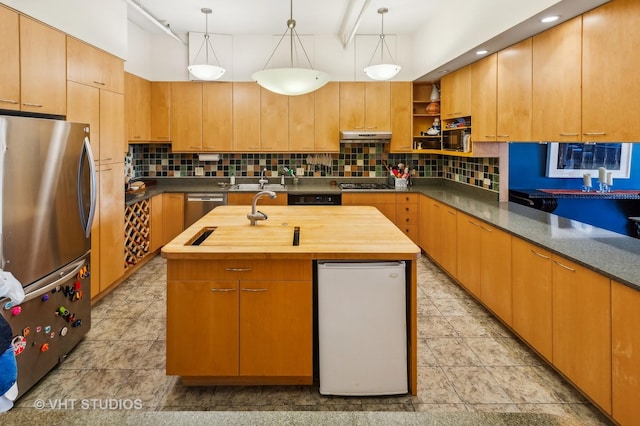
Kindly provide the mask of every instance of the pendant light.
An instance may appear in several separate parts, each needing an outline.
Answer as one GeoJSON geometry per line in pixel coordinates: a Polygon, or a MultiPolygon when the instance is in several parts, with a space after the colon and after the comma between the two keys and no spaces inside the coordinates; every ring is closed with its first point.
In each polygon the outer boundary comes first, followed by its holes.
{"type": "Polygon", "coordinates": [[[219,61],[211,44],[210,37],[208,30],[208,15],[212,13],[212,9],[208,8],[202,8],[201,11],[205,15],[206,23],[205,32],[202,43],[194,59],[195,65],[188,66],[188,71],[195,77],[200,80],[210,81],[219,79],[224,74],[226,70],[219,66],[219,61]],[[205,49],[205,63],[201,64],[197,64],[198,58],[203,48],[205,49]],[[218,66],[209,64],[209,48],[218,64],[218,66]]]}
{"type": "Polygon", "coordinates": [[[327,73],[313,69],[306,51],[295,29],[296,22],[293,18],[293,0],[291,0],[291,13],[290,18],[287,22],[287,28],[282,35],[270,57],[265,65],[265,69],[256,72],[252,74],[251,78],[264,88],[275,93],[292,96],[306,94],[314,91],[322,87],[329,81],[329,77],[327,73]],[[290,68],[280,68],[266,69],[266,65],[270,62],[287,33],[290,33],[290,68]],[[294,48],[296,40],[300,45],[310,68],[294,68],[294,48]]]}
{"type": "Polygon", "coordinates": [[[379,8],[377,13],[381,15],[382,23],[381,34],[380,34],[378,43],[369,62],[368,66],[364,68],[365,74],[370,78],[376,80],[388,80],[396,76],[401,69],[401,66],[394,64],[384,63],[384,50],[386,49],[393,62],[393,58],[386,42],[384,32],[384,14],[388,13],[388,8],[379,8]],[[371,64],[379,47],[380,49],[380,64],[372,65],[371,64]]]}

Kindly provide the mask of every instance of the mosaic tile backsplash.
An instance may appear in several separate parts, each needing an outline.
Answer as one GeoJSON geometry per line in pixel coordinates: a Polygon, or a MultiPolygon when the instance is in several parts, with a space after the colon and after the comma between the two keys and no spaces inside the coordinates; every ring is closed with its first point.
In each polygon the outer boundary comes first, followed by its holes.
{"type": "Polygon", "coordinates": [[[202,167],[204,176],[211,177],[252,177],[259,176],[261,170],[265,168],[272,173],[281,174],[285,166],[294,170],[303,168],[305,177],[387,177],[388,173],[384,163],[392,166],[402,162],[415,171],[414,177],[437,177],[494,191],[499,191],[499,158],[474,158],[458,157],[430,154],[403,154],[386,152],[383,144],[360,144],[341,144],[339,153],[324,154],[320,153],[228,153],[220,154],[219,161],[200,161],[198,154],[182,153],[172,153],[170,144],[138,144],[130,145],[130,154],[134,171],[136,177],[196,177],[196,167],[202,167]],[[485,179],[489,179],[490,185],[484,184],[485,179]]]}

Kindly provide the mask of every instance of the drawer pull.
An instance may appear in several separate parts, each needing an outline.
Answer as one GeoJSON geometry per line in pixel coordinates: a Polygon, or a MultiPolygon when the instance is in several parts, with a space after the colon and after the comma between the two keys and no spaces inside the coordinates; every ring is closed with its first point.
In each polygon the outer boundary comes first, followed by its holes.
{"type": "Polygon", "coordinates": [[[553,260],[553,262],[557,264],[559,266],[572,272],[576,272],[576,270],[570,267],[558,262],[559,261],[553,260]]]}
{"type": "Polygon", "coordinates": [[[247,292],[265,292],[268,290],[265,288],[243,288],[242,291],[247,292]]]}
{"type": "Polygon", "coordinates": [[[98,81],[95,81],[94,79],[93,83],[98,85],[105,86],[106,84],[106,83],[98,81]]]}
{"type": "Polygon", "coordinates": [[[493,230],[489,228],[485,228],[484,226],[480,225],[481,229],[487,232],[493,232],[493,230]]]}
{"type": "Polygon", "coordinates": [[[495,138],[498,136],[496,135],[484,135],[485,138],[495,138]]]}
{"type": "Polygon", "coordinates": [[[572,133],[566,132],[568,133],[562,132],[558,134],[561,136],[579,136],[579,133],[572,133]]]}
{"type": "Polygon", "coordinates": [[[247,272],[252,271],[252,268],[226,268],[226,271],[233,272],[247,272]]]}
{"type": "Polygon", "coordinates": [[[508,134],[504,134],[506,135],[497,135],[498,138],[507,138],[511,135],[508,134]]]}
{"type": "Polygon", "coordinates": [[[545,259],[550,259],[550,257],[537,252],[535,250],[531,249],[530,250],[531,252],[537,256],[538,256],[545,259]]]}
{"type": "Polygon", "coordinates": [[[213,292],[232,292],[236,290],[235,288],[211,288],[210,290],[213,292]]]}
{"type": "Polygon", "coordinates": [[[468,220],[469,223],[474,226],[480,226],[480,224],[475,222],[471,220],[468,220]]]}
{"type": "Polygon", "coordinates": [[[5,103],[14,104],[18,104],[19,102],[14,100],[6,99],[0,99],[0,102],[5,103]]]}
{"type": "Polygon", "coordinates": [[[447,212],[448,214],[456,216],[457,214],[457,212],[449,210],[447,210],[447,212]]]}
{"type": "Polygon", "coordinates": [[[606,132],[586,132],[582,134],[586,136],[601,136],[606,135],[606,132]]]}
{"type": "Polygon", "coordinates": [[[25,106],[34,107],[40,108],[44,106],[42,104],[28,103],[26,102],[22,104],[25,106]]]}

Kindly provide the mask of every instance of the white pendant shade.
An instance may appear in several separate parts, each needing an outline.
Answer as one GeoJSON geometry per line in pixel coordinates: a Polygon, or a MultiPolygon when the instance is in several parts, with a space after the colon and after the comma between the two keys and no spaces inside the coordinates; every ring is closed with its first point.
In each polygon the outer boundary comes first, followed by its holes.
{"type": "Polygon", "coordinates": [[[266,89],[275,93],[291,96],[301,95],[312,92],[322,87],[329,81],[329,77],[327,73],[313,69],[299,68],[276,68],[258,71],[252,74],[252,79],[266,89]]]}
{"type": "Polygon", "coordinates": [[[200,80],[210,81],[219,79],[225,73],[225,69],[221,67],[208,64],[202,64],[198,65],[192,65],[188,66],[189,72],[195,77],[200,80]]]}
{"type": "Polygon", "coordinates": [[[388,80],[394,77],[398,74],[401,69],[401,66],[393,64],[380,64],[376,65],[369,66],[364,69],[365,74],[370,78],[374,80],[382,80],[380,81],[388,80]]]}

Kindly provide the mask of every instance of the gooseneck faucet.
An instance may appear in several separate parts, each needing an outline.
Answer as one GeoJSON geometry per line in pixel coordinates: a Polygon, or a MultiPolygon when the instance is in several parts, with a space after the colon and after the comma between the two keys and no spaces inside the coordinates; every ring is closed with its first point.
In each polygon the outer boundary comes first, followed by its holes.
{"type": "Polygon", "coordinates": [[[263,189],[264,189],[264,185],[268,183],[268,179],[266,178],[266,174],[267,170],[265,167],[261,172],[261,176],[259,180],[260,188],[263,189]]]}
{"type": "Polygon", "coordinates": [[[251,226],[255,226],[257,221],[262,220],[267,220],[267,216],[264,212],[257,211],[257,201],[261,198],[268,196],[272,199],[276,199],[277,195],[274,191],[261,191],[256,194],[253,199],[252,204],[252,209],[251,213],[247,214],[247,218],[251,221],[251,226]]]}

